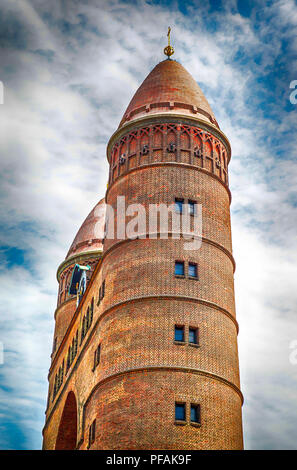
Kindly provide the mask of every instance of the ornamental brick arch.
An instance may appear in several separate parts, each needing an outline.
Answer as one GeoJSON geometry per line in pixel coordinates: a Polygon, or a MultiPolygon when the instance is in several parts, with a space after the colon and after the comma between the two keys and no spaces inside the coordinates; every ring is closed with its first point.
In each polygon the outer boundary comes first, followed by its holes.
{"type": "Polygon", "coordinates": [[[167,125],[167,131],[165,135],[166,137],[167,145],[165,151],[165,156],[164,160],[168,162],[176,161],[177,146],[177,142],[176,127],[174,126],[167,125]]]}
{"type": "Polygon", "coordinates": [[[213,152],[214,160],[214,173],[219,177],[221,177],[221,165],[222,167],[221,160],[221,151],[219,143],[216,143],[214,146],[213,152]]]}
{"type": "Polygon", "coordinates": [[[77,403],[75,395],[73,391],[70,391],[67,396],[59,426],[55,449],[56,450],[75,450],[77,441],[77,403]]]}
{"type": "Polygon", "coordinates": [[[140,165],[147,164],[149,160],[149,146],[150,142],[149,135],[150,129],[148,128],[144,128],[146,129],[141,129],[139,133],[140,143],[140,165]]]}
{"type": "Polygon", "coordinates": [[[190,130],[191,129],[186,126],[182,126],[181,128],[180,135],[180,161],[184,163],[190,164],[191,162],[191,150],[190,152],[191,145],[191,141],[190,130]]]}
{"type": "Polygon", "coordinates": [[[213,171],[213,163],[212,159],[213,149],[212,143],[209,138],[206,138],[204,145],[204,156],[205,166],[206,170],[207,170],[212,173],[213,171]]]}
{"type": "Polygon", "coordinates": [[[128,148],[127,143],[127,137],[124,137],[121,141],[120,145],[119,158],[119,172],[120,176],[122,174],[126,171],[127,165],[127,158],[128,160],[127,152],[128,148]]]}

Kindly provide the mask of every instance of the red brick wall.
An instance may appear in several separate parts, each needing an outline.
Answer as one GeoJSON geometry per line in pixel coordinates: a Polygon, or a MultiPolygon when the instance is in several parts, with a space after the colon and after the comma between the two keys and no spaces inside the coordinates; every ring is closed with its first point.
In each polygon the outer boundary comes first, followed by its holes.
{"type": "MultiPolygon", "coordinates": [[[[223,383],[201,375],[174,371],[139,372],[115,378],[95,390],[86,408],[85,425],[86,432],[93,419],[96,418],[96,440],[91,449],[143,449],[150,450],[185,449],[198,450],[221,449],[231,449],[238,450],[242,448],[241,413],[241,400],[238,394],[231,388],[223,383]],[[174,401],[187,403],[189,412],[189,403],[199,403],[201,407],[201,427],[194,427],[188,421],[186,425],[176,425],[174,418],[174,401]]],[[[81,448],[86,450],[87,434],[81,448]]]]}
{"type": "MultiPolygon", "coordinates": [[[[220,175],[215,174],[215,152],[209,155],[211,172],[191,164],[185,165],[182,160],[170,163],[166,149],[167,141],[164,137],[161,150],[154,158],[154,164],[131,169],[128,164],[119,170],[120,174],[108,188],[106,202],[116,208],[116,196],[126,196],[126,203],[141,203],[147,208],[149,203],[173,203],[176,196],[202,203],[203,221],[203,243],[198,251],[184,251],[185,240],[167,239],[105,240],[102,260],[85,297],[73,320],[73,324],[52,365],[49,378],[51,391],[55,375],[77,330],[81,331],[82,319],[93,296],[95,303],[93,323],[83,342],[55,400],[50,400],[44,434],[44,448],[55,448],[59,426],[68,391],[73,390],[77,401],[77,448],[86,449],[88,445],[88,427],[96,418],[96,438],[92,448],[101,449],[242,449],[241,397],[239,377],[233,279],[234,266],[230,225],[230,194],[220,175]],[[186,402],[189,410],[190,403],[201,404],[201,427],[192,426],[189,422],[182,427],[174,423],[174,401],[186,402]],[[199,347],[174,344],[174,324],[180,324],[199,328],[199,347]],[[198,263],[199,280],[176,278],[174,274],[174,260],[198,263]],[[101,343],[101,362],[93,371],[94,351],[101,343]],[[105,298],[97,305],[99,288],[105,279],[105,298]]],[[[139,166],[139,159],[136,155],[135,165],[139,166]]]]}
{"type": "MultiPolygon", "coordinates": [[[[107,196],[107,203],[111,205],[115,211],[115,236],[117,233],[117,215],[116,211],[118,195],[124,195],[126,199],[126,205],[138,203],[143,205],[148,216],[149,212],[148,208],[149,204],[173,204],[176,197],[182,197],[189,200],[193,200],[202,205],[203,231],[203,236],[222,246],[230,252],[232,251],[230,224],[230,211],[229,207],[230,203],[229,194],[224,186],[216,179],[196,169],[177,165],[167,165],[148,167],[135,170],[119,178],[109,189],[107,196]]],[[[110,246],[118,241],[116,237],[115,240],[105,240],[104,251],[106,251],[110,246]]],[[[132,218],[127,217],[127,222],[132,218]]],[[[147,218],[147,228],[148,226],[148,217],[147,218]]]]}
{"type": "Polygon", "coordinates": [[[57,309],[55,313],[55,327],[54,338],[57,338],[56,343],[56,348],[52,355],[53,358],[60,344],[64,337],[66,331],[69,325],[74,313],[76,309],[76,298],[74,297],[67,301],[62,303],[57,309]]]}

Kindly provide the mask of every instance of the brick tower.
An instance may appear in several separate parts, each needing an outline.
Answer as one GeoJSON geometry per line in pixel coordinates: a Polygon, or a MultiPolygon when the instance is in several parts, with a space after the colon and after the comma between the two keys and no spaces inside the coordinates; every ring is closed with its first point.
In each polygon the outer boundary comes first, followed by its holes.
{"type": "MultiPolygon", "coordinates": [[[[235,316],[233,277],[235,265],[232,253],[230,221],[230,193],[228,185],[228,165],[231,153],[229,141],[222,132],[207,101],[197,83],[178,62],[168,59],[156,65],[132,98],[117,130],[110,139],[107,149],[110,172],[105,201],[115,212],[115,238],[105,238],[102,257],[91,248],[95,237],[87,237],[89,253],[95,252],[93,260],[99,259],[77,307],[66,313],[67,305],[76,301],[63,298],[56,311],[56,334],[58,340],[49,373],[49,395],[44,431],[44,449],[243,449],[241,410],[243,399],[240,389],[237,344],[238,327],[235,316]],[[194,214],[197,204],[202,206],[203,227],[201,248],[196,250],[184,250],[185,240],[176,238],[172,229],[167,238],[161,238],[159,227],[152,238],[149,229],[139,238],[117,237],[118,218],[117,196],[125,196],[125,207],[138,202],[149,214],[149,204],[174,204],[177,213],[185,208],[194,214]]],[[[57,273],[64,273],[65,266],[74,267],[67,259],[57,273]]],[[[75,256],[80,256],[79,242],[75,256]]]]}

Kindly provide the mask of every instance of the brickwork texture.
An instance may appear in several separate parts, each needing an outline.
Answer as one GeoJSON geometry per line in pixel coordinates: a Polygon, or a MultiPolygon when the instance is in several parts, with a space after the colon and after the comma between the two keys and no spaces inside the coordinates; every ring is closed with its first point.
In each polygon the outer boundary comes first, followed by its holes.
{"type": "Polygon", "coordinates": [[[233,278],[235,267],[232,251],[230,212],[231,195],[228,186],[229,141],[220,130],[210,107],[197,84],[178,62],[167,60],[157,65],[136,93],[126,111],[118,129],[110,139],[107,155],[110,166],[109,181],[105,202],[114,209],[115,238],[104,240],[103,254],[98,251],[100,241],[92,229],[97,220],[93,212],[86,220],[87,228],[81,228],[69,252],[77,258],[64,261],[58,271],[59,291],[55,330],[56,343],[49,372],[49,392],[44,431],[43,449],[136,449],[193,449],[243,449],[241,409],[243,402],[240,386],[237,344],[238,325],[236,319],[233,278]],[[194,250],[185,250],[186,239],[176,237],[170,221],[168,239],[161,239],[159,223],[152,239],[148,217],[150,204],[173,204],[176,198],[202,205],[202,233],[201,248],[194,250]],[[117,196],[124,196],[126,205],[142,203],[146,214],[146,226],[141,238],[117,237],[118,218],[117,196]],[[85,294],[77,308],[75,298],[68,298],[66,292],[73,267],[78,258],[93,265],[85,294]],[[175,404],[184,404],[185,416],[183,420],[175,420],[175,404]],[[175,276],[175,261],[184,261],[185,275],[175,276]],[[183,327],[184,337],[180,342],[175,339],[175,327],[183,327]],[[200,406],[200,419],[191,419],[191,407],[200,406]],[[189,262],[197,266],[197,276],[191,278],[188,274],[189,262]],[[196,331],[196,342],[190,342],[190,329],[196,331]]]}

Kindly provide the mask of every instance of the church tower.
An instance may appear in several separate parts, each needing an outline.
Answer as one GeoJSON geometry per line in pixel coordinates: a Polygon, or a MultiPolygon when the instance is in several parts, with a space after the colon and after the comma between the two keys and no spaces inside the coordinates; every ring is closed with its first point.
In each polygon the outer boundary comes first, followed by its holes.
{"type": "MultiPolygon", "coordinates": [[[[103,243],[96,230],[103,225],[102,216],[96,217],[93,210],[81,228],[67,258],[57,271],[60,284],[58,308],[55,313],[57,339],[49,374],[49,395],[44,432],[44,449],[106,449],[110,450],[167,449],[243,449],[241,407],[244,399],[240,390],[237,344],[238,326],[235,313],[233,277],[235,263],[232,254],[230,219],[231,196],[228,184],[228,169],[231,153],[229,141],[220,129],[210,106],[196,82],[180,63],[170,58],[172,50],[169,42],[165,52],[168,58],[155,66],[134,95],[116,131],[111,137],[107,147],[107,156],[110,170],[105,202],[114,214],[114,237],[105,237],[103,243]],[[180,218],[188,210],[192,225],[197,209],[202,209],[202,234],[199,249],[185,249],[186,239],[177,236],[171,224],[167,238],[163,237],[160,222],[152,232],[148,217],[151,204],[171,206],[180,218]],[[118,196],[124,197],[125,210],[133,204],[141,204],[146,214],[146,230],[138,237],[119,236],[120,213],[118,203],[118,196]],[[82,277],[87,281],[80,289],[82,277]]],[[[132,214],[127,212],[126,222],[132,219],[132,214]]],[[[111,229],[109,220],[105,234],[111,229]]]]}

